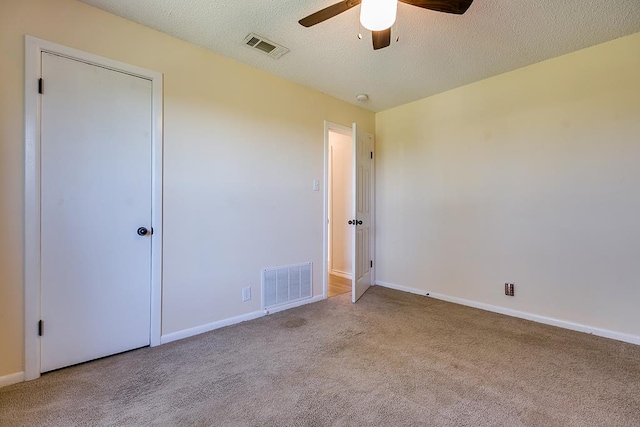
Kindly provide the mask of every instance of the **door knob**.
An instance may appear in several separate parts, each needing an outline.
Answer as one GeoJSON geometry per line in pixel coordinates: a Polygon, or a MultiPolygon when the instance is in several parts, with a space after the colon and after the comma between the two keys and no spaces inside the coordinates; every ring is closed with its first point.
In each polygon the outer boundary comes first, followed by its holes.
{"type": "Polygon", "coordinates": [[[148,234],[153,234],[148,232],[150,231],[145,227],[140,227],[139,229],[138,227],[137,234],[140,236],[146,236],[148,234]]]}
{"type": "Polygon", "coordinates": [[[355,225],[355,220],[349,220],[348,223],[350,225],[355,225]]]}
{"type": "Polygon", "coordinates": [[[362,225],[363,223],[363,221],[362,220],[359,220],[355,221],[355,224],[358,225],[362,225]]]}

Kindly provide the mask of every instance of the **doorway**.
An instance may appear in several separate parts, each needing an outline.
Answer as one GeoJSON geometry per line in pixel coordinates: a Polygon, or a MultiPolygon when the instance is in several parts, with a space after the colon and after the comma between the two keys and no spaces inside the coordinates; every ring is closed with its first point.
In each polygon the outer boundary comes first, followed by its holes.
{"type": "Polygon", "coordinates": [[[27,36],[25,78],[26,126],[25,307],[25,380],[34,379],[44,372],[160,342],[160,296],[162,213],[162,78],[160,74],[27,36]]]}
{"type": "Polygon", "coordinates": [[[328,226],[329,230],[328,237],[328,271],[327,298],[351,292],[353,274],[352,253],[354,244],[350,221],[353,215],[352,211],[353,189],[353,172],[352,133],[351,129],[333,127],[328,130],[328,226]]]}
{"type": "Polygon", "coordinates": [[[374,282],[374,252],[375,244],[374,221],[374,197],[375,193],[374,176],[374,135],[361,132],[354,122],[351,128],[333,123],[325,122],[325,273],[325,297],[350,294],[352,302],[356,302],[374,282]]]}

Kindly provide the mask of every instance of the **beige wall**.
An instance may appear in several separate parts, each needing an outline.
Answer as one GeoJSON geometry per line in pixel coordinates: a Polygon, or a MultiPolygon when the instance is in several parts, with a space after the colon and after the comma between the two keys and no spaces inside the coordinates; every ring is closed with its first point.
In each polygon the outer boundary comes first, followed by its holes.
{"type": "MultiPolygon", "coordinates": [[[[323,120],[349,125],[355,121],[367,131],[374,131],[374,114],[366,111],[72,0],[23,0],[0,2],[0,226],[0,376],[23,371],[23,231],[24,173],[23,136],[24,34],[29,35],[164,73],[165,132],[163,334],[169,333],[258,310],[260,305],[260,268],[310,261],[317,267],[322,266],[322,192],[311,192],[313,179],[323,180],[323,120]],[[253,286],[252,301],[241,303],[241,287],[253,286]]],[[[314,295],[322,293],[322,267],[314,270],[314,295]]]]}
{"type": "Polygon", "coordinates": [[[640,33],[518,70],[377,114],[376,118],[377,218],[377,280],[634,335],[640,335],[640,163],[640,33]],[[503,295],[504,282],[516,283],[516,297],[510,298],[503,295]]]}
{"type": "Polygon", "coordinates": [[[330,159],[329,164],[330,205],[329,214],[330,233],[329,237],[330,243],[330,272],[348,275],[352,274],[353,227],[347,224],[353,216],[353,158],[352,154],[353,148],[353,141],[352,136],[330,131],[329,136],[330,159]]]}

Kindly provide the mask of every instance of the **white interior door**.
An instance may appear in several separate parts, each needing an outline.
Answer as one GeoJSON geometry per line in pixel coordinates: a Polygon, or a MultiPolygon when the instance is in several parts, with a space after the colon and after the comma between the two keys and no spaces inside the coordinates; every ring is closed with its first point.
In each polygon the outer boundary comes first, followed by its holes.
{"type": "Polygon", "coordinates": [[[151,229],[152,84],[149,80],[55,55],[42,52],[42,75],[44,86],[41,104],[41,316],[44,325],[41,341],[41,372],[47,371],[144,346],[150,344],[151,234],[138,235],[139,226],[151,229]]]}
{"type": "Polygon", "coordinates": [[[372,283],[373,247],[374,243],[373,226],[373,171],[372,164],[374,141],[372,135],[360,132],[354,122],[353,127],[353,159],[354,163],[353,194],[353,207],[355,223],[354,230],[353,270],[352,289],[352,299],[354,303],[365,293],[372,283]]]}

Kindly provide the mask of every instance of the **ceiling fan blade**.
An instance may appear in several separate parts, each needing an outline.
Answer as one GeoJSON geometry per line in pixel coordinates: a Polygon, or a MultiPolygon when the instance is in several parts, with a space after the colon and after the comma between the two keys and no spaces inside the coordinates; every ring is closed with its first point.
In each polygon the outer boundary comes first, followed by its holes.
{"type": "Polygon", "coordinates": [[[391,42],[391,28],[385,30],[379,31],[372,31],[373,49],[376,50],[384,48],[389,46],[391,42]]]}
{"type": "Polygon", "coordinates": [[[310,27],[317,24],[329,19],[342,13],[356,6],[361,3],[361,0],[345,0],[330,6],[308,16],[300,20],[299,22],[302,26],[306,27],[310,27]]]}
{"type": "Polygon", "coordinates": [[[464,14],[473,2],[473,0],[398,0],[404,3],[423,8],[440,12],[456,14],[464,14]]]}

